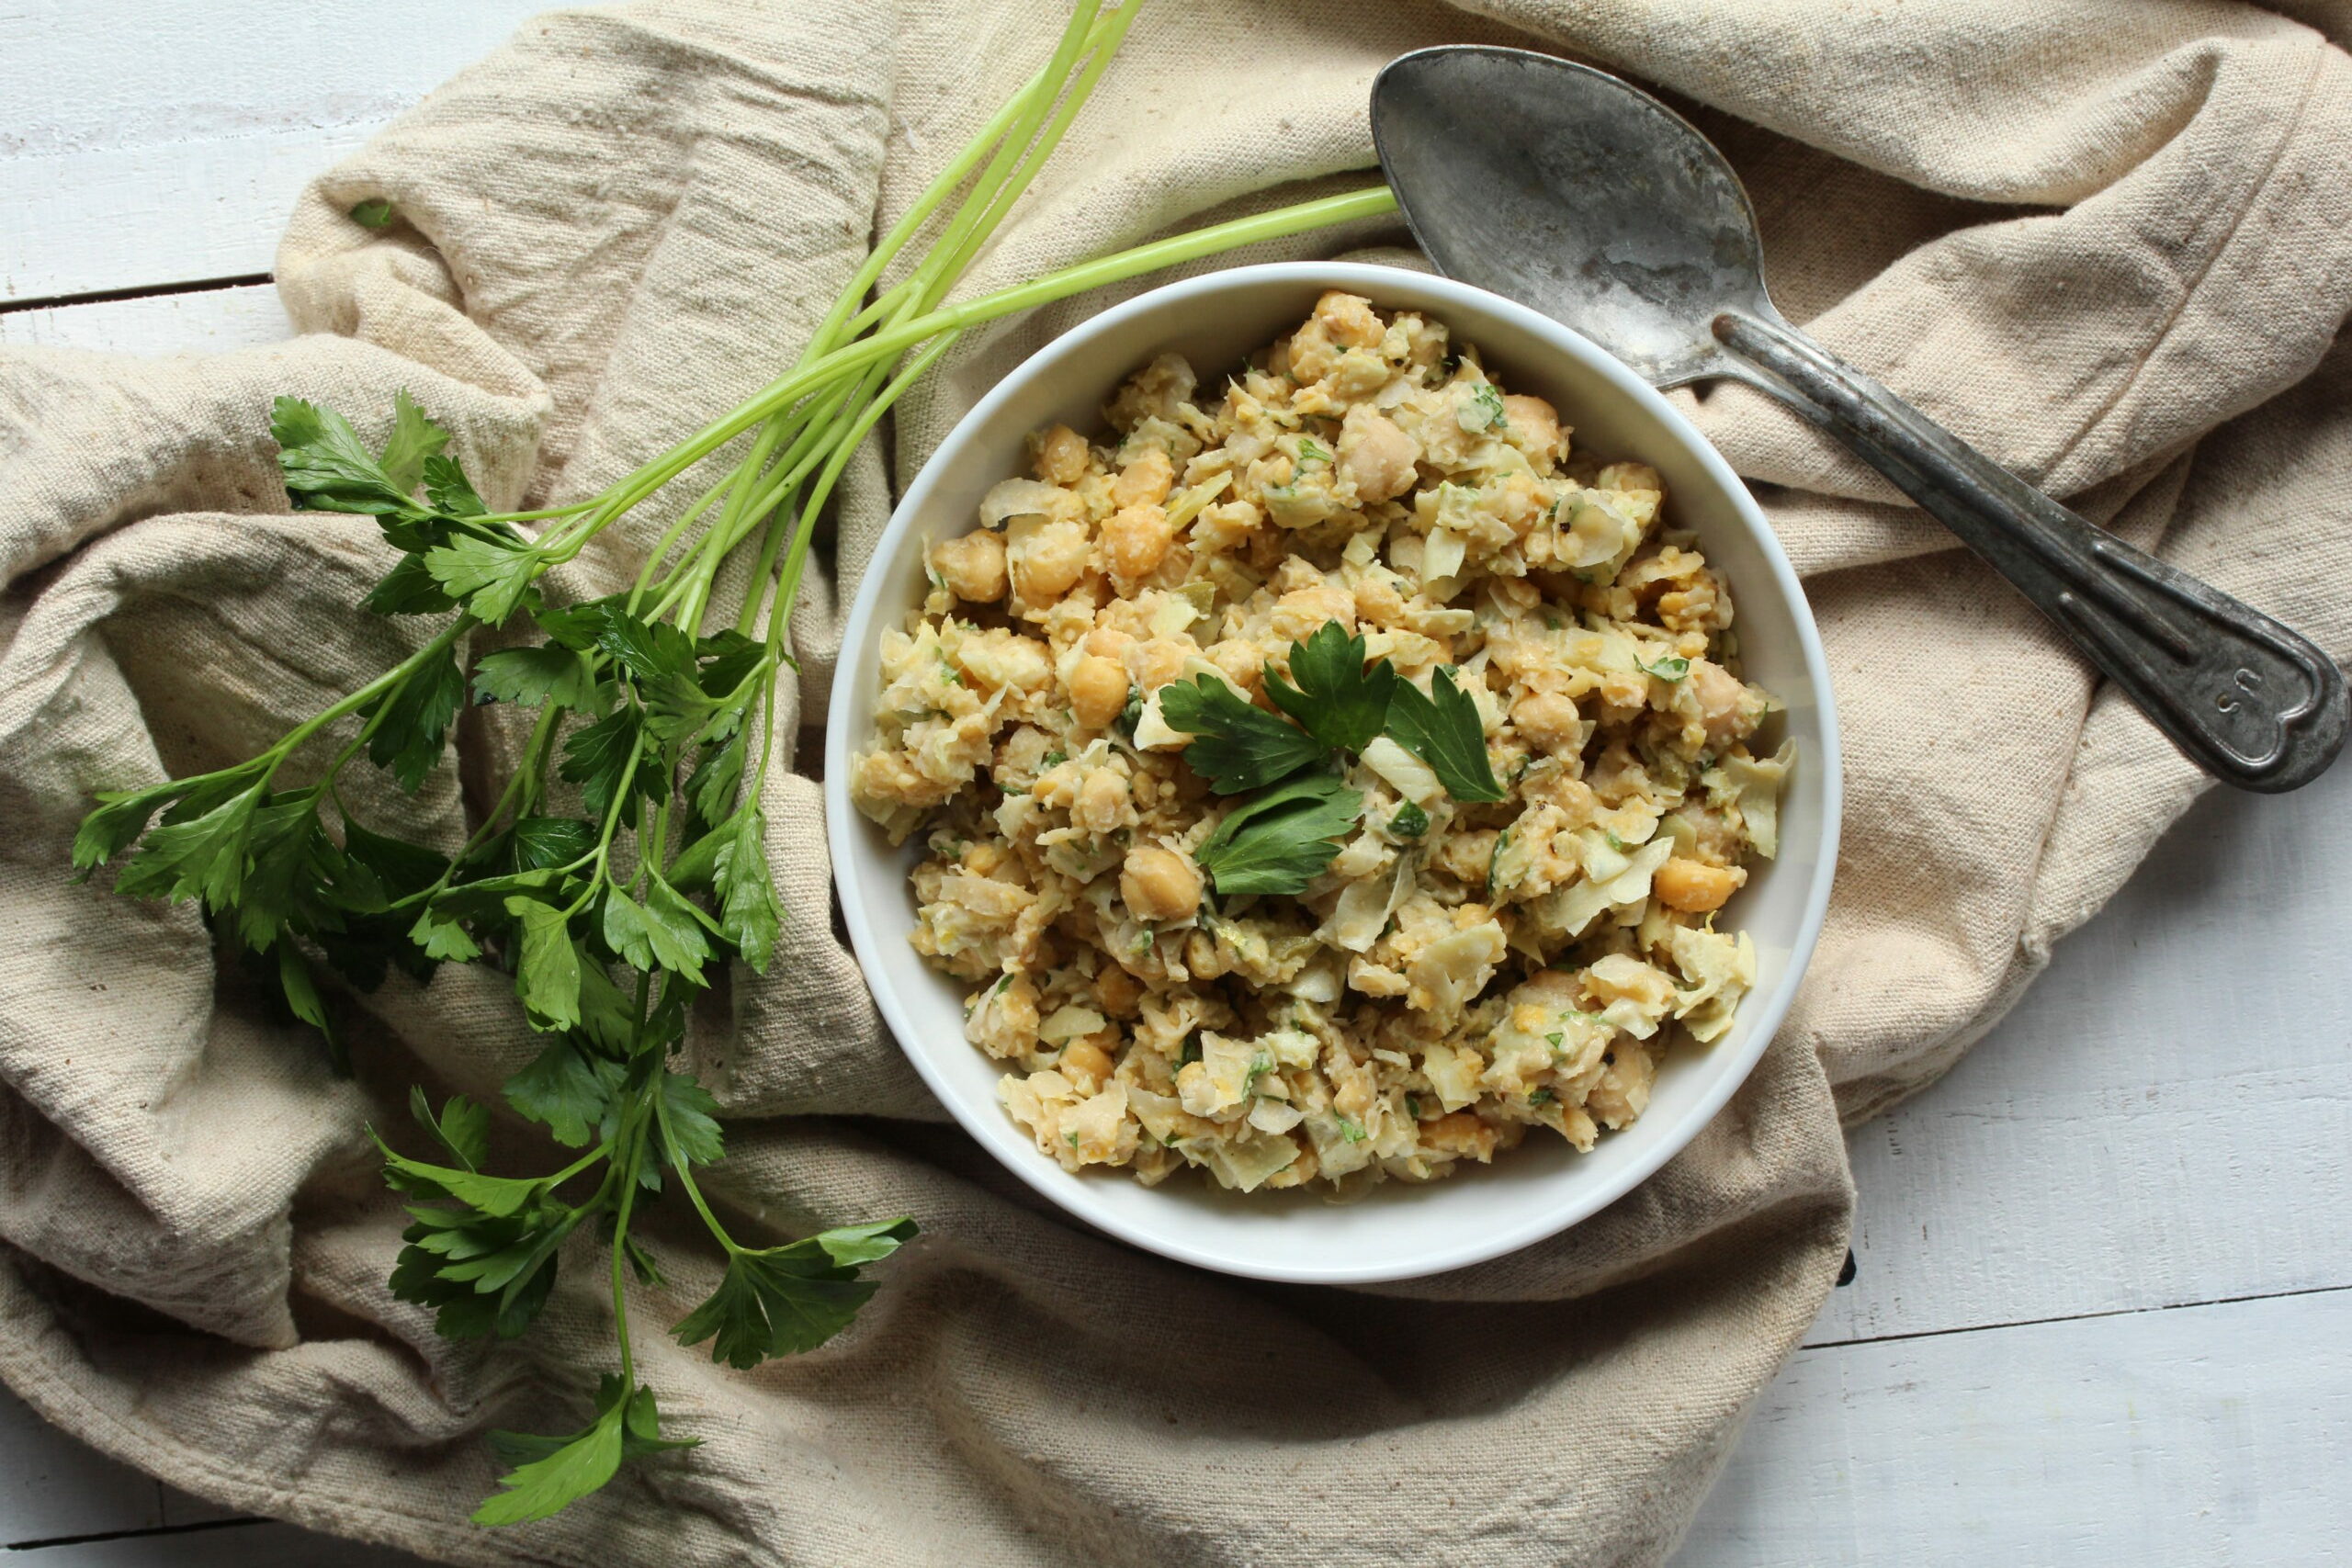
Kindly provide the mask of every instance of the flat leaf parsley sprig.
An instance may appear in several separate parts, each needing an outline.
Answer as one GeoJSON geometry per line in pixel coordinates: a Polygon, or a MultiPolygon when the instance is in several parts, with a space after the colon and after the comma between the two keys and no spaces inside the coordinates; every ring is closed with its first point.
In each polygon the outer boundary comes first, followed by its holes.
{"type": "MultiPolygon", "coordinates": [[[[1255,705],[1220,678],[1205,673],[1165,686],[1156,694],[1161,718],[1170,728],[1191,737],[1182,755],[1218,795],[1250,795],[1229,810],[1193,854],[1221,896],[1298,894],[1337,857],[1340,840],[1361,817],[1363,794],[1346,786],[1333,764],[1358,755],[1384,736],[1426,763],[1452,798],[1467,804],[1505,799],[1487,753],[1481,711],[1449,667],[1435,671],[1429,694],[1402,678],[1386,658],[1366,663],[1367,641],[1331,620],[1289,648],[1289,680],[1269,661],[1262,671],[1267,697],[1296,724],[1255,705]]],[[[1427,811],[1408,800],[1393,824],[1408,838],[1427,830],[1427,811]]]]}
{"type": "MultiPolygon", "coordinates": [[[[820,1345],[847,1324],[875,1287],[862,1273],[915,1233],[902,1217],[842,1226],[776,1247],[746,1247],[729,1232],[693,1174],[724,1153],[715,1101],[675,1061],[692,1004],[736,960],[764,972],[783,931],[762,809],[780,682],[797,669],[786,644],[790,610],[828,502],[848,462],[899,397],[971,325],[1228,249],[1395,210],[1385,186],[1293,206],[1144,245],[960,303],[947,298],[1050,156],[1133,22],[1141,0],[1081,0],[1051,58],[948,164],[848,280],[794,366],[726,415],[592,497],[534,510],[492,511],[449,451],[449,434],[401,391],[379,446],[335,411],[280,397],[270,420],[288,494],[298,509],[373,517],[395,558],[363,604],[379,616],[439,620],[401,661],[245,761],[200,775],[99,793],[72,851],[82,873],[114,864],[119,892],[200,904],[223,948],[271,968],[290,1010],[340,1047],[319,965],[364,992],[397,969],[421,982],[441,963],[483,964],[511,974],[522,1011],[548,1044],[503,1090],[507,1106],[577,1156],[541,1177],[490,1174],[490,1109],[461,1098],[411,1107],[435,1156],[415,1159],[379,1139],[390,1184],[414,1201],[390,1287],[454,1339],[520,1336],[548,1300],[567,1246],[584,1231],[605,1249],[618,1368],[600,1380],[585,1427],[557,1436],[494,1435],[503,1485],[473,1516],[486,1526],[543,1518],[606,1483],[625,1461],[692,1444],[663,1436],[654,1392],[636,1380],[628,1282],[660,1285],[662,1269],[632,1228],[644,1205],[681,1193],[728,1259],[718,1288],[672,1331],[737,1369],[820,1345]],[[354,812],[340,782],[361,755],[412,794],[443,763],[452,724],[469,696],[535,715],[500,795],[452,854],[378,831],[354,812]],[[628,591],[568,604],[544,582],[601,532],[683,479],[686,495],[628,591]],[[722,569],[748,560],[750,588],[731,618],[712,610],[722,569]],[[517,626],[537,638],[467,660],[477,629],[517,626]]],[[[394,221],[391,204],[373,197],[351,212],[368,229],[394,221]]]]}

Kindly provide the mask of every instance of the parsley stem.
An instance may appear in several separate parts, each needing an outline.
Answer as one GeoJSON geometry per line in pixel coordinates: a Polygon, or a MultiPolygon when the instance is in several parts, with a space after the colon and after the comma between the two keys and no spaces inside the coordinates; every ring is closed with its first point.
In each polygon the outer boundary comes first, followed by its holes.
{"type": "MultiPolygon", "coordinates": [[[[745,1250],[732,1238],[715,1214],[691,1174],[690,1162],[677,1157],[673,1152],[668,1163],[692,1205],[704,1221],[708,1231],[731,1257],[745,1250]]],[[[658,1094],[654,1100],[654,1111],[664,1149],[674,1151],[675,1145],[668,1122],[666,1105],[658,1094]]]]}
{"type": "Polygon", "coordinates": [[[311,735],[396,688],[428,662],[449,649],[463,634],[478,624],[470,615],[460,615],[454,623],[399,664],[296,727],[263,755],[273,758],[264,781],[311,735]]]}

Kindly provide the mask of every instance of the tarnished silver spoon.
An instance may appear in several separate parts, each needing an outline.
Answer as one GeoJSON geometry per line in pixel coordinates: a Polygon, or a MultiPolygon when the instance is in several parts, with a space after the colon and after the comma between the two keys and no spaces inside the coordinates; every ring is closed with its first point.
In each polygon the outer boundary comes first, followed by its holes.
{"type": "Polygon", "coordinates": [[[1393,61],[1374,84],[1371,121],[1381,162],[1414,234],[1441,272],[1521,302],[1592,338],[1662,389],[1716,376],[1737,378],[1790,405],[1869,462],[2015,584],[2189,757],[2220,780],[2252,791],[2286,792],[2316,778],[2342,750],[2347,728],[2346,685],[2331,660],[2308,640],[2264,614],[2113,536],[2034,489],[1791,327],[1767,297],[1753,209],[1726,160],[1698,130],[1652,96],[1606,73],[1534,52],[1466,45],[1421,51],[1393,61]]]}

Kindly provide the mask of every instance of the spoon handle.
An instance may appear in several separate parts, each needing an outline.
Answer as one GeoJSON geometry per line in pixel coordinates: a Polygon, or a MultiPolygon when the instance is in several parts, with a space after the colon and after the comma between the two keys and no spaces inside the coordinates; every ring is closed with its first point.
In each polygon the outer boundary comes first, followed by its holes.
{"type": "Polygon", "coordinates": [[[2345,743],[2348,717],[2346,682],[2334,662],[2312,642],[2267,615],[2099,529],[1972,448],[1874,380],[1842,363],[1772,314],[1725,310],[1713,318],[1713,333],[1724,348],[1768,374],[1753,381],[1831,433],[1947,526],[2018,589],[2192,761],[2222,781],[2250,791],[2278,793],[2299,787],[2324,773],[2345,743]]]}

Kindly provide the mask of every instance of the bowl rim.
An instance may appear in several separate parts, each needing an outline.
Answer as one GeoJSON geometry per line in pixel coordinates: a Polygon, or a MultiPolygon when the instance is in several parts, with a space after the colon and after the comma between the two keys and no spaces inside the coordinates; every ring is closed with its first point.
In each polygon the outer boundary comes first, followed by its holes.
{"type": "MultiPolygon", "coordinates": [[[[999,410],[1087,343],[1176,305],[1204,307],[1221,294],[1274,284],[1313,285],[1371,296],[1400,287],[1471,306],[1536,346],[1577,361],[1657,420],[1710,475],[1752,537],[1795,626],[1803,665],[1817,696],[1822,799],[1821,846],[1782,979],[1772,992],[1746,998],[1752,1027],[1741,1048],[1640,1155],[1604,1178],[1514,1225],[1475,1233],[1452,1247],[1427,1248],[1408,1260],[1335,1265],[1282,1264],[1238,1258],[1130,1219],[1093,1201],[1085,1179],[1065,1171],[1023,1137],[1014,1158],[936,1063],[881,962],[884,942],[856,879],[832,876],[843,919],[869,993],[904,1056],[964,1131],[1026,1185],[1087,1225],[1160,1257],[1238,1277],[1307,1284],[1370,1284],[1428,1277],[1506,1256],[1580,1224],[1641,1185],[1689,1145],[1745,1083],[1783,1024],[1815,950],[1835,877],[1842,823],[1842,769],[1838,719],[1826,655],[1810,604],[1793,567],[1751,492],[1703,434],[1654,387],[1589,338],[1508,298],[1432,273],[1372,263],[1295,261],[1225,267],[1146,290],[1072,326],[1020,361],[964,414],[933,450],[898,503],[865,567],[838,645],[844,656],[865,644],[897,553],[904,547],[966,446],[994,424],[999,410]]],[[[856,673],[837,665],[825,715],[823,800],[831,868],[854,863],[862,847],[852,836],[864,821],[847,795],[851,753],[861,737],[849,734],[856,673]]]]}

